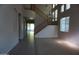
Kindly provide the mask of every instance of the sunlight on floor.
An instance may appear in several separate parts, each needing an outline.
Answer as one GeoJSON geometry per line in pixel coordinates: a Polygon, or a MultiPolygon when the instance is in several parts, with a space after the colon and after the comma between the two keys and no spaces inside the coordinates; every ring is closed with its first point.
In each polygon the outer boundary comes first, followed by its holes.
{"type": "Polygon", "coordinates": [[[35,42],[34,41],[34,32],[30,31],[28,31],[27,34],[30,44],[31,43],[35,42]]]}
{"type": "Polygon", "coordinates": [[[34,23],[28,23],[27,26],[27,36],[29,40],[29,42],[33,44],[34,42],[34,23]]]}
{"type": "Polygon", "coordinates": [[[70,48],[72,48],[78,50],[79,48],[77,44],[76,46],[76,44],[66,40],[57,40],[56,42],[64,46],[66,46],[70,48]]]}

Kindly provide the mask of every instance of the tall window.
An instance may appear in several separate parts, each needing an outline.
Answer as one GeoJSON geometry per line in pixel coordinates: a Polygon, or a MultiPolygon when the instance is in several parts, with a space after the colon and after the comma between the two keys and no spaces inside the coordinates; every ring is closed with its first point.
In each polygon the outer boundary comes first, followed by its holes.
{"type": "Polygon", "coordinates": [[[53,4],[53,8],[55,8],[55,4],[53,4]]]}
{"type": "Polygon", "coordinates": [[[52,14],[52,21],[56,21],[54,20],[55,16],[54,14],[56,13],[54,11],[52,14]]]}
{"type": "Polygon", "coordinates": [[[70,4],[66,4],[66,10],[70,9],[70,4]]]}
{"type": "Polygon", "coordinates": [[[61,12],[64,12],[64,9],[65,5],[62,5],[61,8],[61,12]]]}
{"type": "Polygon", "coordinates": [[[56,8],[55,13],[55,21],[57,21],[58,14],[58,10],[56,8]]]}
{"type": "Polygon", "coordinates": [[[63,17],[65,18],[61,18],[60,23],[60,31],[65,32],[69,32],[69,21],[70,17],[63,17]]]}
{"type": "Polygon", "coordinates": [[[58,14],[58,10],[56,8],[56,10],[52,12],[52,17],[53,15],[52,20],[53,21],[57,21],[58,14]]]}
{"type": "Polygon", "coordinates": [[[61,7],[61,12],[63,12],[70,9],[70,4],[63,4],[61,7]]]}
{"type": "Polygon", "coordinates": [[[53,4],[53,8],[55,8],[55,6],[59,5],[57,4],[53,4]]]}

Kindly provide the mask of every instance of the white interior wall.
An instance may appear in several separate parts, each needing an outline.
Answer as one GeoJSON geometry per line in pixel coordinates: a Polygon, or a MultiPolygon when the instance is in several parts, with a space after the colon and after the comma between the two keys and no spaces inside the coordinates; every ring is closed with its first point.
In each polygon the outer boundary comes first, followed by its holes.
{"type": "MultiPolygon", "coordinates": [[[[24,27],[23,16],[23,5],[15,5],[17,14],[17,23],[18,23],[18,18],[19,20],[18,15],[18,13],[20,13],[21,15],[20,19],[21,17],[20,22],[20,39],[22,40],[24,36],[24,32],[22,31],[24,31],[24,27]]],[[[18,30],[19,30],[19,29],[18,28],[18,30]]],[[[18,24],[17,24],[17,25],[18,25],[18,24]]]]}
{"type": "MultiPolygon", "coordinates": [[[[17,13],[15,9],[13,9],[17,6],[13,5],[1,5],[0,8],[0,54],[7,53],[18,43],[18,31],[17,18],[17,13]]],[[[19,10],[20,10],[20,9],[19,8],[19,10]]]]}
{"type": "Polygon", "coordinates": [[[46,27],[34,36],[37,38],[57,38],[58,36],[58,27],[55,25],[49,25],[46,27]]]}

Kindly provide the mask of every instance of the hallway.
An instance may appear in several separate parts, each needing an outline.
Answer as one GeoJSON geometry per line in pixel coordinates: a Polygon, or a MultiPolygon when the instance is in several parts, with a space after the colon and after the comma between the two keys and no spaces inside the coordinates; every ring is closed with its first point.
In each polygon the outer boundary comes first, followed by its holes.
{"type": "Polygon", "coordinates": [[[9,54],[14,55],[31,55],[35,54],[34,45],[34,24],[32,23],[27,23],[27,28],[26,35],[23,41],[19,42],[19,44],[9,52],[9,54]]]}
{"type": "Polygon", "coordinates": [[[46,39],[42,38],[44,39],[40,38],[37,38],[37,54],[40,55],[78,55],[79,53],[79,47],[76,51],[75,47],[74,49],[72,45],[72,47],[68,45],[67,47],[67,44],[63,44],[63,45],[57,42],[62,40],[60,39],[46,39]]]}
{"type": "Polygon", "coordinates": [[[29,45],[29,42],[28,44],[25,40],[25,43],[24,41],[22,42],[21,42],[14,48],[7,54],[12,55],[34,55],[34,48],[33,47],[29,45]]]}
{"type": "Polygon", "coordinates": [[[28,45],[30,44],[28,42],[28,44],[25,42],[23,42],[17,45],[16,48],[13,49],[12,52],[8,53],[11,55],[78,55],[79,54],[79,50],[77,50],[70,48],[66,46],[63,46],[57,43],[56,40],[60,40],[58,39],[40,39],[40,38],[37,40],[36,47],[28,45]]]}
{"type": "MultiPolygon", "coordinates": [[[[68,55],[69,54],[70,55],[79,54],[79,50],[77,49],[71,49],[75,47],[71,46],[68,46],[70,45],[64,44],[63,45],[60,43],[62,40],[63,39],[53,38],[43,38],[45,37],[41,38],[37,37],[37,39],[35,36],[35,39],[33,39],[34,37],[33,31],[29,31],[28,29],[27,34],[27,39],[26,37],[24,41],[19,43],[9,54],[14,55],[68,55]],[[60,41],[60,42],[59,43],[59,41],[60,41]],[[67,45],[67,46],[66,47],[66,45],[67,45]]],[[[46,27],[44,30],[47,29],[46,27]]],[[[51,29],[50,27],[49,29],[51,29]]],[[[53,32],[55,32],[54,30],[53,32]]]]}
{"type": "Polygon", "coordinates": [[[75,55],[79,54],[79,5],[67,4],[23,4],[25,5],[21,4],[20,5],[16,4],[17,5],[1,5],[0,12],[0,54],[18,55],[64,55],[73,54],[71,55],[75,54],[75,55]]]}

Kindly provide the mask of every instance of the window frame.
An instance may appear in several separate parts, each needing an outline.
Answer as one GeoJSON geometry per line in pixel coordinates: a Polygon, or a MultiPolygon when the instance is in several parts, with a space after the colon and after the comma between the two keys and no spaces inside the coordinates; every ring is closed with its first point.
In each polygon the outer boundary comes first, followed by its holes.
{"type": "Polygon", "coordinates": [[[60,31],[63,32],[69,32],[69,28],[70,18],[68,15],[68,17],[64,17],[60,19],[60,31]],[[64,23],[62,26],[62,21],[64,21],[64,23]],[[64,25],[64,29],[62,31],[63,26],[64,25]],[[68,18],[68,19],[67,20],[67,18],[68,18]]]}

